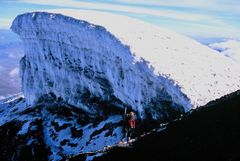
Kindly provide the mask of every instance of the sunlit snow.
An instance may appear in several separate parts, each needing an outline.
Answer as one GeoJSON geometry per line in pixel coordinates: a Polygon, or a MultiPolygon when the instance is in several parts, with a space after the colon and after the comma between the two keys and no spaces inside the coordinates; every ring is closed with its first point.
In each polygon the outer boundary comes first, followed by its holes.
{"type": "Polygon", "coordinates": [[[24,43],[26,56],[21,60],[21,74],[23,82],[23,91],[28,103],[32,104],[43,95],[52,92],[58,97],[61,97],[70,104],[80,107],[87,111],[91,111],[88,105],[83,102],[82,93],[89,92],[92,96],[111,101],[112,96],[129,105],[141,115],[144,115],[144,109],[157,102],[166,101],[172,102],[172,107],[177,106],[184,107],[185,111],[205,104],[222,96],[240,89],[240,65],[209,48],[189,38],[173,32],[138,20],[123,16],[100,12],[64,9],[62,10],[51,10],[51,12],[65,14],[63,15],[43,12],[39,13],[29,13],[18,16],[14,21],[12,25],[12,30],[19,34],[24,43]]]}

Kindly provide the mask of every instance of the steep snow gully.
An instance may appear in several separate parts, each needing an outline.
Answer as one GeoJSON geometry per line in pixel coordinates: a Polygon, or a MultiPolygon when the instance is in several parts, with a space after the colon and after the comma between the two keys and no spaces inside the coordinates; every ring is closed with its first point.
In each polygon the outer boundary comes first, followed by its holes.
{"type": "Polygon", "coordinates": [[[18,34],[23,41],[25,49],[25,55],[21,61],[21,74],[23,90],[27,103],[32,105],[43,96],[50,93],[61,98],[71,105],[82,108],[85,111],[93,113],[99,108],[96,104],[95,100],[108,101],[119,106],[125,105],[138,112],[143,119],[147,111],[154,119],[158,119],[167,108],[172,108],[182,111],[187,111],[198,106],[204,105],[210,101],[235,91],[240,88],[240,67],[232,61],[224,57],[210,49],[186,37],[175,33],[128,17],[104,13],[89,11],[61,10],[51,11],[63,14],[58,14],[43,12],[26,13],[17,17],[12,24],[12,30],[18,34]]]}

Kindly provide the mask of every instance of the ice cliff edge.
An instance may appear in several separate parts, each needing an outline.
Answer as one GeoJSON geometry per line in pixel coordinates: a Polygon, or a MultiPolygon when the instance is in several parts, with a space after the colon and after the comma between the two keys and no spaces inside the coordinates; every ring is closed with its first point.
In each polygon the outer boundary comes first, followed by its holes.
{"type": "Polygon", "coordinates": [[[161,117],[166,108],[170,108],[187,111],[192,108],[203,105],[217,98],[240,89],[240,66],[229,59],[198,43],[186,37],[164,29],[128,17],[91,11],[78,11],[65,9],[67,10],[55,10],[54,13],[40,12],[28,13],[17,16],[12,25],[12,30],[19,35],[23,41],[25,50],[25,54],[20,63],[21,68],[20,71],[21,75],[23,92],[28,103],[33,104],[47,94],[53,94],[70,104],[79,107],[88,112],[94,112],[99,108],[98,101],[104,101],[111,102],[117,106],[127,105],[136,111],[142,116],[147,112],[151,113],[153,118],[161,117]]]}

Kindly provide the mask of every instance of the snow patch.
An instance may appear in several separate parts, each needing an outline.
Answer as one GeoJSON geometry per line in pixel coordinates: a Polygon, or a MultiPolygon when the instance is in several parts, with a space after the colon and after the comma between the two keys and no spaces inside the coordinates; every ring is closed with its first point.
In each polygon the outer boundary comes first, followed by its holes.
{"type": "Polygon", "coordinates": [[[30,120],[25,123],[23,125],[21,129],[18,133],[18,135],[24,135],[28,132],[30,125],[30,123],[33,121],[31,120],[30,120]]]}

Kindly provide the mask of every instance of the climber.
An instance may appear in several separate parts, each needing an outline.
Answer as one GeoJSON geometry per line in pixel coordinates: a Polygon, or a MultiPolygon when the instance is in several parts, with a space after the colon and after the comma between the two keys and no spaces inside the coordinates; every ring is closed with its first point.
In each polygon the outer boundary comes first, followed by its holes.
{"type": "Polygon", "coordinates": [[[123,139],[125,139],[127,134],[127,144],[128,143],[132,142],[131,141],[131,137],[132,138],[135,132],[136,122],[134,116],[134,112],[130,112],[129,114],[124,114],[123,123],[123,137],[121,141],[119,142],[122,143],[123,143],[123,139]]]}
{"type": "Polygon", "coordinates": [[[130,112],[130,119],[128,121],[130,128],[128,130],[128,135],[127,133],[128,139],[128,144],[131,140],[131,138],[135,132],[136,120],[135,122],[134,113],[132,112],[130,112]]]}

